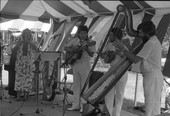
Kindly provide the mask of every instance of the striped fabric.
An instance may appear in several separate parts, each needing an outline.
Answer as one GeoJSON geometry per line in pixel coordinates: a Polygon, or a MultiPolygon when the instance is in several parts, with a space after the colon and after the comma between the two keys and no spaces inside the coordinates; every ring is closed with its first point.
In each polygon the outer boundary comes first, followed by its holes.
{"type": "Polygon", "coordinates": [[[86,16],[84,17],[93,16],[104,14],[106,15],[108,14],[112,14],[117,11],[116,9],[117,5],[122,4],[126,6],[133,11],[134,14],[137,14],[144,10],[145,11],[151,14],[155,14],[155,8],[158,10],[162,11],[163,14],[170,13],[170,2],[168,1],[116,1],[108,0],[110,1],[100,0],[85,0],[87,1],[81,0],[59,0],[61,1],[55,0],[1,0],[0,9],[1,18],[4,19],[4,18],[9,19],[18,19],[18,18],[30,20],[39,20],[45,22],[49,22],[50,16],[50,15],[57,19],[56,20],[60,21],[69,17],[86,16]]]}

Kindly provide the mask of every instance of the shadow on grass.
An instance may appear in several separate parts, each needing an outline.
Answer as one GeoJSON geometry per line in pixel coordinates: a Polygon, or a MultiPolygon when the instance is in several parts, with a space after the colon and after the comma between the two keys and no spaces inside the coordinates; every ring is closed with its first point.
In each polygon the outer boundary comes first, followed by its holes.
{"type": "MultiPolygon", "coordinates": [[[[143,112],[139,110],[134,109],[134,101],[133,100],[124,98],[122,109],[133,114],[140,116],[144,116],[144,112],[143,112]]],[[[145,104],[138,102],[137,101],[137,106],[142,106],[145,104]]]]}

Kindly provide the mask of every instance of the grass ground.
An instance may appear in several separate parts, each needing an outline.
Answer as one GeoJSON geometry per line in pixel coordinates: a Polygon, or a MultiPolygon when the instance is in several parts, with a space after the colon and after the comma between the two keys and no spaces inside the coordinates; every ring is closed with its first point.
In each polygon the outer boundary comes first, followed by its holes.
{"type": "MultiPolygon", "coordinates": [[[[129,112],[139,116],[144,116],[144,112],[143,112],[139,110],[135,110],[134,107],[133,102],[134,102],[132,99],[128,99],[124,98],[123,108],[122,109],[129,112]]],[[[142,106],[143,104],[144,103],[138,102],[137,101],[137,106],[142,106]]]]}
{"type": "Polygon", "coordinates": [[[129,72],[128,75],[128,79],[127,84],[125,90],[124,96],[123,109],[124,110],[137,115],[142,116],[143,116],[143,112],[134,109],[135,106],[142,106],[144,103],[143,89],[142,84],[143,83],[142,80],[143,77],[139,74],[138,77],[138,84],[137,84],[138,86],[136,86],[136,73],[132,72],[129,72]],[[136,102],[136,103],[134,102],[135,96],[135,88],[137,87],[136,102]]]}

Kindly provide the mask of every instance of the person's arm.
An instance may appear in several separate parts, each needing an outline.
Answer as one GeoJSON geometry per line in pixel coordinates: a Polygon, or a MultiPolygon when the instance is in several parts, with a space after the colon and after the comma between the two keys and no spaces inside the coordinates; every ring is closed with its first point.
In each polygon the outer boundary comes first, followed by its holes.
{"type": "Polygon", "coordinates": [[[127,51],[124,46],[119,44],[120,46],[119,45],[120,48],[129,59],[134,63],[136,63],[142,60],[147,60],[150,55],[152,52],[154,45],[155,42],[152,40],[153,41],[149,41],[146,43],[145,44],[138,54],[136,55],[133,54],[127,51]]]}
{"type": "Polygon", "coordinates": [[[124,55],[128,57],[133,63],[137,63],[142,60],[143,60],[143,58],[139,56],[133,54],[128,51],[130,50],[127,50],[127,49],[123,44],[118,41],[117,42],[117,46],[120,50],[121,51],[125,54],[124,55]]]}
{"type": "Polygon", "coordinates": [[[82,41],[81,46],[82,44],[83,49],[87,52],[90,57],[93,57],[95,52],[96,52],[96,47],[95,46],[96,42],[92,40],[89,40],[90,44],[89,42],[89,46],[87,42],[88,41],[82,41]],[[91,44],[93,45],[90,45],[91,44]]]}
{"type": "Polygon", "coordinates": [[[93,57],[95,52],[95,46],[90,46],[92,47],[87,47],[84,49],[88,54],[90,57],[93,57]]]}
{"type": "Polygon", "coordinates": [[[77,46],[65,46],[64,49],[66,52],[71,52],[76,49],[77,49],[77,46]]]}
{"type": "Polygon", "coordinates": [[[127,56],[132,62],[136,64],[137,63],[142,60],[143,60],[143,58],[139,56],[133,54],[126,50],[123,50],[125,56],[127,56]]]}
{"type": "Polygon", "coordinates": [[[77,39],[75,38],[73,38],[70,42],[65,45],[64,50],[67,52],[71,52],[77,48],[79,46],[76,46],[77,42],[77,39]]]}
{"type": "Polygon", "coordinates": [[[94,56],[94,52],[89,50],[88,48],[87,52],[91,58],[92,57],[94,56]]]}

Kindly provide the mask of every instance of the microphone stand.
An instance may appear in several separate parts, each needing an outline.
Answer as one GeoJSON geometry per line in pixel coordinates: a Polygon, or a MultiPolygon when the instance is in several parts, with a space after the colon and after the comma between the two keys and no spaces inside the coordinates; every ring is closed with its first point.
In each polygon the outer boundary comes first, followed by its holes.
{"type": "Polygon", "coordinates": [[[66,112],[66,108],[67,108],[65,104],[66,99],[67,95],[67,88],[66,84],[67,78],[67,67],[65,63],[64,68],[64,92],[63,105],[63,112],[62,116],[64,116],[66,112]]]}
{"type": "MultiPolygon", "coordinates": [[[[64,70],[64,92],[63,105],[63,112],[62,116],[64,116],[66,112],[67,107],[66,106],[65,101],[66,103],[67,91],[68,91],[67,88],[66,84],[67,78],[67,66],[69,62],[68,58],[67,61],[65,56],[65,62],[60,65],[60,68],[62,68],[63,66],[64,70]]],[[[68,102],[68,101],[67,100],[67,102],[68,102]]]]}
{"type": "MultiPolygon", "coordinates": [[[[3,63],[3,48],[6,47],[1,45],[0,47],[2,48],[0,48],[1,52],[0,63],[0,82],[1,80],[0,87],[0,101],[2,101],[10,103],[12,102],[5,99],[7,98],[4,98],[4,90],[2,81],[2,77],[3,63]]],[[[9,45],[11,45],[10,43],[9,45]]],[[[0,44],[1,44],[1,43],[0,42],[0,44]]]]}

